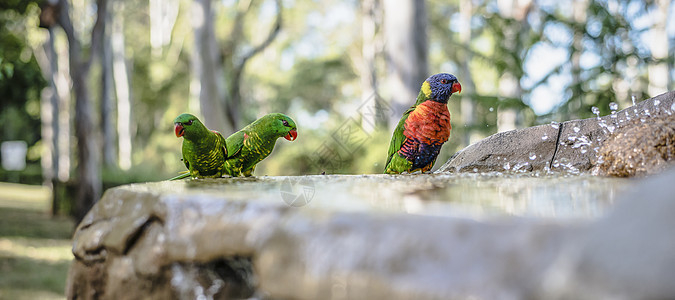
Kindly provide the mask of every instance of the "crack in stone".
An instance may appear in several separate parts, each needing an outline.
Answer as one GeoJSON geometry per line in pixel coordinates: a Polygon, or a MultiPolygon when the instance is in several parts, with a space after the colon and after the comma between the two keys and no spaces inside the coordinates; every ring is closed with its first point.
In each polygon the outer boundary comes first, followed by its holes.
{"type": "Polygon", "coordinates": [[[562,133],[564,127],[566,122],[561,122],[559,125],[557,138],[556,139],[554,152],[552,157],[549,163],[549,169],[552,169],[552,165],[554,161],[556,156],[559,149],[560,140],[562,133]]]}
{"type": "Polygon", "coordinates": [[[131,233],[127,239],[123,252],[125,256],[130,250],[138,241],[146,230],[152,223],[157,222],[163,224],[162,220],[158,217],[154,215],[150,215],[147,220],[132,233],[131,233]]]}

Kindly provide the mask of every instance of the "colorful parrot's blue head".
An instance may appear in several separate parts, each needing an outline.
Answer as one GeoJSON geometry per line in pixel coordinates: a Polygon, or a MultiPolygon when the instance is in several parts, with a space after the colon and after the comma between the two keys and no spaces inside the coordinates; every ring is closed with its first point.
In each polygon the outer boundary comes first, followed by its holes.
{"type": "Polygon", "coordinates": [[[442,103],[447,103],[450,96],[451,95],[456,92],[461,93],[461,86],[456,77],[453,75],[446,73],[440,73],[431,76],[425,80],[423,84],[421,89],[427,98],[434,101],[442,103]]]}

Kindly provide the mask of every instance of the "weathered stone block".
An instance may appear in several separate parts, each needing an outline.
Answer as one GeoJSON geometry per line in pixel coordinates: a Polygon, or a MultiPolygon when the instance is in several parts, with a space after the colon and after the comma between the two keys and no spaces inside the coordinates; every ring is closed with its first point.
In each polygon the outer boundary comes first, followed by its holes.
{"type": "Polygon", "coordinates": [[[547,167],[554,171],[559,170],[577,172],[591,170],[597,163],[598,150],[614,132],[632,124],[632,120],[656,118],[674,114],[675,96],[675,90],[641,102],[614,114],[598,118],[567,121],[554,126],[550,125],[543,125],[494,134],[458,152],[439,168],[437,172],[470,172],[474,170],[480,172],[513,170],[513,166],[529,163],[530,167],[518,168],[518,171],[536,171],[547,167]]]}

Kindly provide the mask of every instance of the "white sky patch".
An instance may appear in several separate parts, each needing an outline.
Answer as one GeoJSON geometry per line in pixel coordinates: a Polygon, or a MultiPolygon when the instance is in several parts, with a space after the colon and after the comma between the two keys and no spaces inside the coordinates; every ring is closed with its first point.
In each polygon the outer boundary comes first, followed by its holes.
{"type": "Polygon", "coordinates": [[[525,59],[524,66],[526,76],[523,81],[524,88],[531,88],[534,83],[538,82],[558,66],[566,62],[568,54],[567,49],[555,47],[547,43],[540,42],[533,46],[525,59]]]}
{"type": "Polygon", "coordinates": [[[325,123],[330,119],[330,114],[325,110],[320,110],[313,114],[304,109],[293,110],[296,112],[295,118],[296,117],[298,121],[297,124],[302,124],[303,127],[308,129],[315,130],[320,128],[325,127],[325,123]]]}
{"type": "Polygon", "coordinates": [[[602,59],[597,53],[588,51],[584,51],[581,55],[579,63],[580,63],[580,67],[583,69],[589,69],[599,65],[601,63],[602,59]]]}
{"type": "MultiPolygon", "coordinates": [[[[532,47],[524,63],[524,67],[526,74],[522,81],[523,87],[530,88],[537,82],[538,82],[557,67],[565,63],[568,58],[568,51],[563,48],[555,47],[547,43],[541,42],[532,47]]],[[[529,104],[535,113],[539,115],[548,113],[565,100],[564,95],[566,84],[570,80],[564,80],[564,76],[558,75],[553,75],[544,83],[533,89],[529,99],[529,104]]]]}
{"type": "Polygon", "coordinates": [[[561,75],[554,75],[550,77],[547,84],[543,84],[533,90],[528,101],[530,106],[537,115],[542,115],[551,112],[554,108],[565,100],[565,91],[572,80],[570,74],[564,73],[561,75]]]}

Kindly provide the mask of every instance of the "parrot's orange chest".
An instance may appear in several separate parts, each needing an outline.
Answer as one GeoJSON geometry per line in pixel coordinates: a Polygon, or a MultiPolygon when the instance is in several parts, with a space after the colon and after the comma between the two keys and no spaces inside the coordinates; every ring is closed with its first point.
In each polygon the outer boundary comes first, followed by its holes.
{"type": "Polygon", "coordinates": [[[451,126],[450,120],[451,116],[446,104],[441,103],[429,100],[418,105],[409,115],[405,123],[403,134],[408,138],[414,138],[420,142],[426,144],[442,144],[446,142],[450,136],[451,126]]]}

